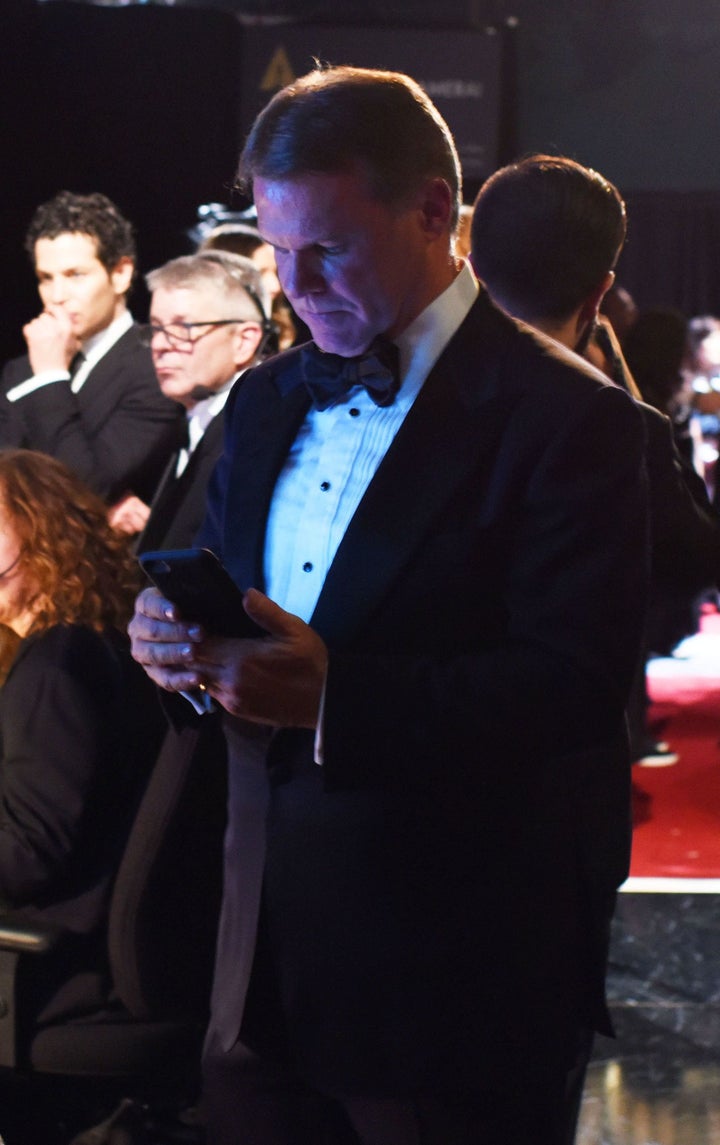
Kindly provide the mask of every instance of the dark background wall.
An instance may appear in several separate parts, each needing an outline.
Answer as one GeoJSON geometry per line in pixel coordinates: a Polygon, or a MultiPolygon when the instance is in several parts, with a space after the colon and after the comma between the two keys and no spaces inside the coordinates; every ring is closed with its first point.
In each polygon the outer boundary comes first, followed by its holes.
{"type": "Polygon", "coordinates": [[[508,36],[516,56],[515,105],[505,108],[516,135],[505,134],[500,162],[535,149],[565,153],[597,168],[618,184],[628,200],[631,232],[619,274],[643,305],[676,304],[689,313],[720,310],[720,171],[715,140],[720,102],[720,8],[715,0],[582,0],[432,0],[248,0],[240,5],[228,0],[166,6],[132,5],[119,10],[79,3],[3,0],[0,94],[1,149],[4,174],[0,184],[0,251],[3,258],[1,356],[21,349],[19,326],[36,308],[32,276],[21,254],[22,235],[35,205],[59,189],[105,190],[138,225],[142,270],[181,251],[183,230],[193,223],[198,202],[227,201],[241,135],[238,124],[239,42],[248,24],[270,21],[286,38],[294,21],[428,28],[518,25],[508,36]],[[111,45],[107,44],[107,20],[116,16],[111,45]]]}

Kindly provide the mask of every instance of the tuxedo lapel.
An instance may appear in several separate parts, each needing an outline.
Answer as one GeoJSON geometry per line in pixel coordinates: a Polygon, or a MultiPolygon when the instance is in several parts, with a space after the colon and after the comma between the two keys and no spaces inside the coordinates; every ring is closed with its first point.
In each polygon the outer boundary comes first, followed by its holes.
{"type": "MultiPolygon", "coordinates": [[[[330,643],[341,644],[364,624],[454,492],[503,429],[510,399],[498,383],[500,355],[517,331],[482,294],[434,367],[360,503],[330,567],[310,624],[330,643]]],[[[227,483],[228,501],[224,532],[228,540],[223,558],[238,585],[264,587],[263,562],[266,522],[275,483],[311,402],[303,384],[282,395],[273,378],[287,364],[297,373],[287,354],[262,366],[263,376],[249,376],[231,418],[232,455],[227,483]]]]}
{"type": "Polygon", "coordinates": [[[331,644],[342,644],[364,625],[444,507],[499,434],[507,419],[508,397],[498,385],[499,350],[511,333],[501,317],[500,324],[481,298],[435,365],[354,514],[328,573],[310,624],[331,644]]]}
{"type": "Polygon", "coordinates": [[[180,475],[176,475],[179,450],[171,456],[152,503],[150,516],[145,529],[138,540],[136,551],[142,552],[157,548],[186,547],[191,544],[203,519],[209,478],[221,452],[223,429],[223,417],[221,412],[210,421],[180,475]]]}
{"type": "Polygon", "coordinates": [[[177,483],[175,472],[177,465],[179,451],[175,451],[170,457],[159,483],[152,501],[150,515],[144,528],[135,541],[134,552],[142,553],[162,546],[162,539],[166,532],[168,523],[172,519],[177,483]]]}
{"type": "MultiPolygon", "coordinates": [[[[270,362],[263,367],[264,375],[253,377],[249,375],[240,395],[237,409],[230,414],[232,449],[228,484],[228,501],[224,533],[233,535],[224,558],[232,577],[243,587],[264,587],[264,546],[267,517],[274,487],[291,446],[310,405],[310,398],[304,386],[298,385],[282,396],[275,383],[276,363],[270,362]]],[[[279,369],[288,358],[283,354],[278,362],[279,369]]]]}

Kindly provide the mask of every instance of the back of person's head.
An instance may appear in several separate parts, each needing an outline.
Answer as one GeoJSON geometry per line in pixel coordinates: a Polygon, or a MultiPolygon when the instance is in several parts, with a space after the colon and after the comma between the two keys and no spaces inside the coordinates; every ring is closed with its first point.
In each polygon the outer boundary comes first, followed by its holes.
{"type": "Polygon", "coordinates": [[[253,255],[265,242],[256,229],[245,224],[223,223],[216,226],[204,237],[198,247],[198,251],[215,250],[222,250],[251,259],[253,255]]]}
{"type": "Polygon", "coordinates": [[[570,159],[545,155],[534,155],[496,171],[480,189],[475,202],[471,233],[471,258],[477,273],[497,302],[513,314],[528,321],[536,319],[567,320],[591,295],[614,268],[626,235],[625,205],[617,189],[598,173],[570,159]]]}
{"type": "Polygon", "coordinates": [[[137,258],[134,229],[131,223],[123,217],[116,205],[103,193],[77,194],[67,191],[61,191],[52,199],[42,204],[36,209],[26,235],[25,248],[34,263],[35,245],[39,239],[55,239],[66,233],[87,235],[95,241],[97,257],[108,272],[113,271],[122,258],[129,258],[134,264],[137,258]]]}
{"type": "Polygon", "coordinates": [[[23,606],[33,609],[34,617],[29,633],[42,631],[56,624],[83,624],[98,631],[111,626],[123,632],[132,615],[134,599],[140,585],[137,563],[130,552],[128,538],[112,530],[108,522],[106,504],[62,463],[47,455],[30,450],[0,449],[0,504],[20,542],[19,566],[29,595],[23,606]]]}
{"type": "Polygon", "coordinates": [[[411,201],[427,179],[439,177],[447,181],[453,198],[452,230],[456,227],[460,203],[461,175],[456,148],[448,126],[420,85],[408,76],[396,72],[343,66],[318,68],[279,91],[257,117],[241,155],[238,176],[241,188],[250,192],[255,177],[278,181],[302,175],[362,171],[371,193],[384,204],[401,206],[411,201]]]}
{"type": "Polygon", "coordinates": [[[178,257],[149,272],[145,279],[148,289],[153,292],[159,289],[167,290],[192,289],[202,290],[209,288],[230,301],[234,312],[239,320],[263,322],[267,318],[268,309],[261,273],[249,258],[229,251],[210,249],[178,257]]]}

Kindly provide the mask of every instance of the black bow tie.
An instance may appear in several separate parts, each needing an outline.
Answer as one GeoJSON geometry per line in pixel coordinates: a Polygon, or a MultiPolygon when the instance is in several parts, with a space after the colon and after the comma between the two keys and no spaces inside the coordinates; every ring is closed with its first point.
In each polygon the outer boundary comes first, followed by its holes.
{"type": "Polygon", "coordinates": [[[326,410],[355,386],[362,385],[376,405],[384,407],[392,404],[399,388],[399,352],[397,346],[381,336],[375,340],[364,354],[347,358],[336,354],[323,352],[313,343],[309,343],[300,350],[300,372],[302,380],[310,393],[313,403],[318,410],[326,410]]]}

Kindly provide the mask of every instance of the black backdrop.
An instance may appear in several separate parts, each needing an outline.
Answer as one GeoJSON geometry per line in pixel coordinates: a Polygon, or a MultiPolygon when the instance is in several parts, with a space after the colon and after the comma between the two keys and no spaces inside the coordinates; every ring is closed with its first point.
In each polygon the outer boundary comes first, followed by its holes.
{"type": "Polygon", "coordinates": [[[628,238],[618,266],[618,281],[628,289],[642,309],[660,306],[673,306],[690,317],[702,314],[720,314],[720,191],[637,191],[626,194],[628,217],[628,238]]]}

